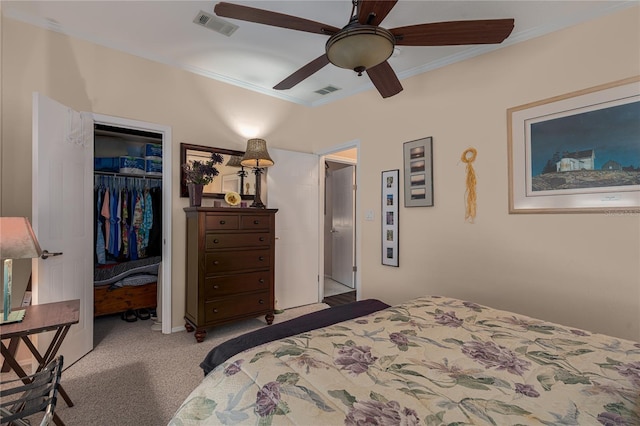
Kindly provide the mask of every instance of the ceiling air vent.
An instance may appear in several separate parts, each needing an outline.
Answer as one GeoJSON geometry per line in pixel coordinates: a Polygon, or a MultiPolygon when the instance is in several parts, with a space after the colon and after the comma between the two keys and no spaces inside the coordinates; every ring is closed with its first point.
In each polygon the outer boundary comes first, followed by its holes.
{"type": "Polygon", "coordinates": [[[319,94],[322,95],[326,95],[330,93],[334,92],[341,89],[334,86],[329,85],[321,89],[314,91],[314,92],[319,94]]]}
{"type": "Polygon", "coordinates": [[[236,25],[201,10],[194,19],[193,22],[196,24],[217,32],[226,36],[231,36],[239,27],[236,25]]]}

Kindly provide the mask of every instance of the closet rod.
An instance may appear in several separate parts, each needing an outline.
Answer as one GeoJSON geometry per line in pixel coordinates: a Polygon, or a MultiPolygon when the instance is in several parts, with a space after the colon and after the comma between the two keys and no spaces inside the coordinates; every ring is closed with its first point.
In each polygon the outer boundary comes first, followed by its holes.
{"type": "Polygon", "coordinates": [[[95,171],[94,174],[97,175],[105,176],[120,177],[132,178],[155,180],[161,180],[162,176],[139,175],[133,174],[126,174],[114,172],[95,171]]]}

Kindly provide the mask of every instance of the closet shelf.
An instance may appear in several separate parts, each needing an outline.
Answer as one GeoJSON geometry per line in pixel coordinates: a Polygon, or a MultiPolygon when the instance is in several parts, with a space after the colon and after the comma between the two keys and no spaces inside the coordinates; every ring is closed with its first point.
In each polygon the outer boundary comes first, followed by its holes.
{"type": "Polygon", "coordinates": [[[162,176],[151,175],[141,174],[130,174],[115,172],[94,171],[95,176],[96,175],[109,176],[119,177],[136,178],[145,179],[158,180],[162,180],[162,176]]]}

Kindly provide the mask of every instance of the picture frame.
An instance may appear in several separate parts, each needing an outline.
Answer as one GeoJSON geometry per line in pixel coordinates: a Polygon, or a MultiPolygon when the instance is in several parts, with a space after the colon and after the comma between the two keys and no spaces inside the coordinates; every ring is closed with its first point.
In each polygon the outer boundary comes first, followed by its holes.
{"type": "Polygon", "coordinates": [[[236,173],[232,174],[226,174],[221,177],[221,182],[222,186],[221,189],[222,193],[226,193],[232,191],[238,193],[242,192],[241,189],[241,181],[240,176],[236,173]]]}
{"type": "Polygon", "coordinates": [[[403,150],[404,182],[404,207],[430,207],[434,205],[433,182],[433,137],[425,137],[425,138],[403,143],[403,150]]]}
{"type": "Polygon", "coordinates": [[[399,267],[399,255],[398,251],[399,247],[399,210],[398,206],[399,202],[399,169],[382,171],[381,188],[381,220],[382,224],[381,235],[381,250],[382,264],[395,267],[399,267]]]}
{"type": "Polygon", "coordinates": [[[640,115],[640,76],[638,76],[507,109],[509,196],[509,213],[586,213],[635,214],[640,213],[640,126],[638,122],[640,115]]]}

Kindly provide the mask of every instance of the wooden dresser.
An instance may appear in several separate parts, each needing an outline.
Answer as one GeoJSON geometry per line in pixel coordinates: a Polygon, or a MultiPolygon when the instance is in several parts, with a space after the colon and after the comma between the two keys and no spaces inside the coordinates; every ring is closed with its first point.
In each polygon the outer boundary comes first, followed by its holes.
{"type": "Polygon", "coordinates": [[[275,218],[276,209],[190,207],[185,209],[187,222],[186,243],[186,295],[185,326],[188,332],[196,330],[195,337],[198,342],[202,342],[206,335],[206,328],[243,319],[254,318],[264,314],[268,325],[274,321],[274,298],[275,218]]]}

